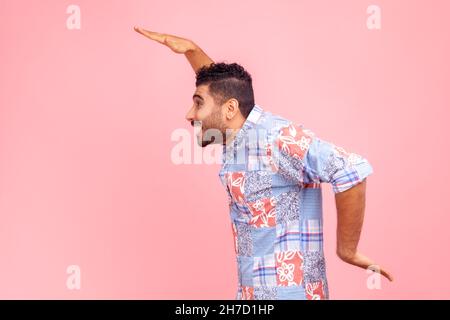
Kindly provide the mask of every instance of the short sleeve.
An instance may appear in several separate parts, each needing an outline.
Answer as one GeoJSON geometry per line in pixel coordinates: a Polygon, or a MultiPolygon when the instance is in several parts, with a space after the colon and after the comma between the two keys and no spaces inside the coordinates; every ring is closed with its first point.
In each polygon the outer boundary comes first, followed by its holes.
{"type": "Polygon", "coordinates": [[[342,192],[349,189],[358,184],[373,173],[373,168],[367,159],[355,153],[348,152],[342,148],[330,142],[321,139],[314,135],[311,139],[311,142],[304,158],[304,174],[310,179],[315,182],[323,182],[332,184],[334,193],[342,192]]]}

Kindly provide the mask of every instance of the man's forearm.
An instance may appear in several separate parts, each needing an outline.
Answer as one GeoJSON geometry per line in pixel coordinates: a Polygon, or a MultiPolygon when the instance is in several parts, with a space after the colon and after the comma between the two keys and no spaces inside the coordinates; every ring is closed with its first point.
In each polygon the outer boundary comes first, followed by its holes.
{"type": "Polygon", "coordinates": [[[364,219],[365,201],[366,180],[365,180],[350,189],[335,195],[338,219],[337,217],[337,253],[340,258],[344,260],[352,257],[356,253],[364,219]]]}
{"type": "Polygon", "coordinates": [[[199,46],[195,45],[194,45],[193,49],[189,50],[185,53],[185,55],[195,72],[197,72],[201,67],[209,65],[214,62],[199,46]]]}

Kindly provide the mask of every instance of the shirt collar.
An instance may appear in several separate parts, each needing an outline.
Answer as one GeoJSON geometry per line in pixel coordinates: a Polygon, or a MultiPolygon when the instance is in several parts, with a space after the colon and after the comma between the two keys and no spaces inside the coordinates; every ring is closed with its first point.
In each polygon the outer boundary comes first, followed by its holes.
{"type": "Polygon", "coordinates": [[[222,163],[226,163],[230,159],[235,159],[236,153],[245,143],[245,138],[249,130],[256,125],[264,111],[262,107],[256,104],[255,104],[253,108],[246,119],[244,123],[234,137],[232,141],[228,142],[223,146],[223,150],[222,163]]]}

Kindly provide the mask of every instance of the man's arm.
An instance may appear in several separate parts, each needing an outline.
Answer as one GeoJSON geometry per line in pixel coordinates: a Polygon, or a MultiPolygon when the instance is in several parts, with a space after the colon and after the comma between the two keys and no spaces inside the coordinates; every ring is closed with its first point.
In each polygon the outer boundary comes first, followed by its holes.
{"type": "Polygon", "coordinates": [[[366,269],[370,266],[376,266],[376,271],[380,273],[391,281],[393,281],[393,277],[387,272],[368,257],[364,256],[357,251],[358,244],[364,219],[365,201],[365,195],[367,179],[364,179],[362,182],[345,191],[335,194],[336,205],[338,217],[337,222],[337,254],[341,260],[350,264],[366,269]]]}
{"type": "Polygon", "coordinates": [[[201,67],[211,65],[214,61],[210,58],[209,58],[205,52],[198,46],[194,44],[194,48],[190,50],[186,51],[185,55],[194,70],[194,72],[197,72],[201,67]]]}
{"type": "Polygon", "coordinates": [[[366,269],[370,266],[372,270],[379,272],[391,281],[394,280],[392,276],[372,260],[358,252],[357,248],[361,233],[364,218],[365,202],[365,195],[368,176],[373,173],[373,169],[369,162],[363,157],[357,154],[345,151],[346,150],[318,137],[310,131],[299,127],[295,131],[300,134],[299,140],[309,141],[304,159],[304,167],[305,177],[308,181],[318,183],[330,183],[335,196],[338,217],[337,226],[337,245],[336,252],[340,259],[350,264],[366,269]]]}
{"type": "Polygon", "coordinates": [[[193,68],[194,72],[197,72],[201,67],[209,65],[214,62],[202,49],[191,40],[168,34],[164,34],[150,31],[137,27],[134,27],[134,30],[150,39],[158,42],[165,45],[175,52],[175,53],[184,54],[193,68]]]}

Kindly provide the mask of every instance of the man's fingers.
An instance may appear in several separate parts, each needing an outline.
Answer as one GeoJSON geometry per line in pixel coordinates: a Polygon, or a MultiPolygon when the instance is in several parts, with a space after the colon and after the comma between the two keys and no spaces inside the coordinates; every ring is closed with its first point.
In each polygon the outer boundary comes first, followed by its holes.
{"type": "Polygon", "coordinates": [[[369,269],[375,272],[379,273],[390,281],[392,282],[394,280],[392,275],[388,272],[379,266],[377,265],[373,265],[373,264],[367,267],[367,269],[369,269]]]}
{"type": "Polygon", "coordinates": [[[134,27],[135,31],[145,36],[162,44],[165,44],[165,40],[166,36],[163,34],[143,29],[139,27],[134,27]]]}
{"type": "Polygon", "coordinates": [[[390,281],[392,282],[394,280],[392,275],[386,271],[385,270],[381,270],[381,274],[385,277],[390,281]]]}
{"type": "Polygon", "coordinates": [[[357,252],[356,257],[358,257],[354,260],[354,264],[366,269],[369,269],[375,272],[379,273],[385,277],[390,281],[392,282],[394,280],[392,275],[379,265],[375,263],[370,259],[367,257],[357,252]]]}

